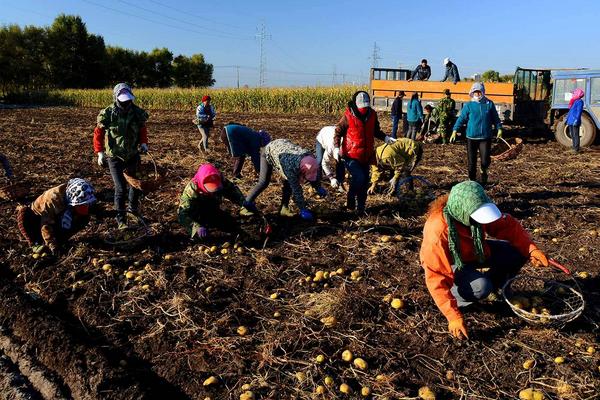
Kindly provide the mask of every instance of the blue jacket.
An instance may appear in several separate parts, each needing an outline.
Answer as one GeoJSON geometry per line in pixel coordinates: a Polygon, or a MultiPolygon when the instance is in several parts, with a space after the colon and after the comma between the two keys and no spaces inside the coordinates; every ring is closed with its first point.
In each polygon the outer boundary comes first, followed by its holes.
{"type": "Polygon", "coordinates": [[[250,156],[253,164],[256,171],[259,172],[260,168],[260,160],[261,138],[258,133],[246,126],[235,124],[229,124],[224,127],[225,134],[222,138],[228,148],[229,152],[233,157],[250,156]]]}
{"type": "Polygon", "coordinates": [[[448,80],[453,81],[451,82],[456,83],[461,80],[460,79],[459,73],[456,64],[449,62],[446,66],[445,74],[441,82],[448,80]]]}
{"type": "Polygon", "coordinates": [[[421,103],[419,100],[413,100],[411,99],[408,104],[407,109],[407,121],[410,122],[416,122],[423,119],[423,111],[421,103]]]}
{"type": "Polygon", "coordinates": [[[566,124],[572,126],[581,126],[581,118],[583,110],[584,103],[582,99],[578,99],[574,101],[574,102],[568,113],[567,118],[566,124]]]}
{"type": "Polygon", "coordinates": [[[472,101],[464,104],[459,116],[453,127],[453,131],[458,131],[462,125],[467,124],[466,138],[470,139],[483,140],[493,138],[492,125],[497,129],[501,129],[502,125],[493,101],[486,97],[480,102],[476,102],[472,101]]]}

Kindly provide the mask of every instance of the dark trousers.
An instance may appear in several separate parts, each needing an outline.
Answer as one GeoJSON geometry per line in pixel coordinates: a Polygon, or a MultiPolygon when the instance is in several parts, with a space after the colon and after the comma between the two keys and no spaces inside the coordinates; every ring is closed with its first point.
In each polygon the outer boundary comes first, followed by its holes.
{"type": "Polygon", "coordinates": [[[223,232],[231,233],[235,233],[240,230],[240,226],[236,218],[233,217],[230,213],[223,210],[218,207],[212,207],[207,210],[203,210],[202,226],[209,228],[214,228],[219,230],[223,232]]]}
{"type": "Polygon", "coordinates": [[[369,176],[369,165],[361,163],[357,160],[349,158],[344,159],[345,166],[348,170],[351,176],[349,188],[347,195],[347,206],[352,209],[356,207],[358,212],[364,212],[366,204],[369,176]]]}
{"type": "Polygon", "coordinates": [[[400,118],[401,120],[401,115],[391,115],[392,124],[392,128],[391,137],[396,138],[397,138],[397,133],[399,122],[400,118]]]}
{"type": "Polygon", "coordinates": [[[461,270],[456,270],[454,264],[452,267],[454,274],[454,284],[451,291],[457,301],[459,307],[465,306],[477,301],[484,299],[494,290],[502,287],[507,280],[515,276],[523,266],[527,260],[508,242],[496,240],[487,240],[491,253],[485,265],[490,270],[486,272],[477,271],[478,265],[464,265],[461,270]]]}
{"type": "MultiPolygon", "coordinates": [[[[317,182],[320,183],[322,178],[322,167],[323,158],[325,151],[321,143],[317,141],[316,144],[316,160],[318,165],[320,166],[318,171],[317,178],[317,182]]],[[[335,177],[340,184],[344,181],[345,171],[344,165],[341,161],[336,163],[335,177]]]]}
{"type": "Polygon", "coordinates": [[[411,139],[416,140],[420,127],[420,123],[419,121],[411,122],[409,120],[408,124],[408,128],[407,137],[411,139]]]}
{"type": "Polygon", "coordinates": [[[483,183],[487,183],[487,170],[491,163],[491,139],[483,140],[479,140],[467,139],[467,149],[468,171],[469,180],[476,180],[477,176],[477,156],[479,151],[480,162],[482,174],[481,179],[483,183]]]}
{"type": "Polygon", "coordinates": [[[573,145],[573,150],[575,151],[579,151],[580,149],[580,126],[578,125],[568,125],[569,132],[571,136],[573,145]]]}
{"type": "MultiPolygon", "coordinates": [[[[137,155],[126,162],[116,157],[108,157],[108,163],[109,169],[115,186],[114,197],[114,207],[117,212],[117,222],[126,222],[125,191],[128,185],[124,176],[124,171],[127,170],[128,174],[134,174],[137,170],[140,159],[139,155],[137,155]]],[[[130,186],[128,194],[129,207],[133,213],[137,213],[139,206],[139,198],[142,192],[130,186]]]]}
{"type": "Polygon", "coordinates": [[[270,183],[272,175],[273,168],[267,161],[265,154],[263,153],[260,158],[260,167],[259,178],[257,183],[252,189],[246,197],[246,201],[250,202],[254,202],[257,197],[267,188],[270,183]]]}
{"type": "Polygon", "coordinates": [[[0,154],[0,162],[2,165],[5,171],[5,173],[8,178],[12,178],[14,176],[13,173],[11,166],[7,158],[2,154],[0,154]]]}
{"type": "MultiPolygon", "coordinates": [[[[233,178],[241,178],[241,172],[246,158],[246,154],[243,154],[239,156],[232,156],[233,164],[233,178]]],[[[256,153],[253,153],[250,155],[252,163],[257,174],[260,173],[260,158],[261,150],[257,150],[256,153]]]]}

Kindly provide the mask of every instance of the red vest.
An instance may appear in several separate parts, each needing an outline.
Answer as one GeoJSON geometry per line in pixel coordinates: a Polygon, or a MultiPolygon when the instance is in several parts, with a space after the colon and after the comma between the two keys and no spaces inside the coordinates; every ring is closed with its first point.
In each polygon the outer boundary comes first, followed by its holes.
{"type": "Polygon", "coordinates": [[[345,136],[342,143],[342,156],[355,159],[364,164],[374,164],[375,159],[374,144],[374,137],[375,123],[377,120],[377,115],[375,111],[369,109],[369,115],[364,123],[353,114],[349,107],[344,113],[349,125],[345,136]]]}

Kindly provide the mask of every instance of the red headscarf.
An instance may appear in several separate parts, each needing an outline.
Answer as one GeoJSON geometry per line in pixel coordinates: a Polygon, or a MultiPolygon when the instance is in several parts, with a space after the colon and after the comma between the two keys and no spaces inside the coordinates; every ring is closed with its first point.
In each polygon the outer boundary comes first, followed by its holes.
{"type": "Polygon", "coordinates": [[[582,89],[578,88],[577,88],[573,91],[571,99],[569,102],[569,109],[570,109],[575,101],[582,98],[584,96],[584,92],[582,89]]]}
{"type": "Polygon", "coordinates": [[[198,169],[192,180],[198,187],[202,191],[205,193],[213,193],[219,191],[222,187],[222,183],[221,174],[219,170],[211,164],[207,163],[201,165],[198,169]]]}

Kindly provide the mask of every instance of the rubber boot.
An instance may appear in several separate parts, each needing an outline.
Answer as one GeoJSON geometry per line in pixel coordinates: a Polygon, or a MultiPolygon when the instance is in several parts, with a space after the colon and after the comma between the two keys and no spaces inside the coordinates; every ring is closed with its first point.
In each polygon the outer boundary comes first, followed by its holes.
{"type": "Polygon", "coordinates": [[[128,227],[127,222],[127,212],[124,210],[117,210],[117,212],[116,221],[118,225],[118,229],[125,229],[128,227]]]}

